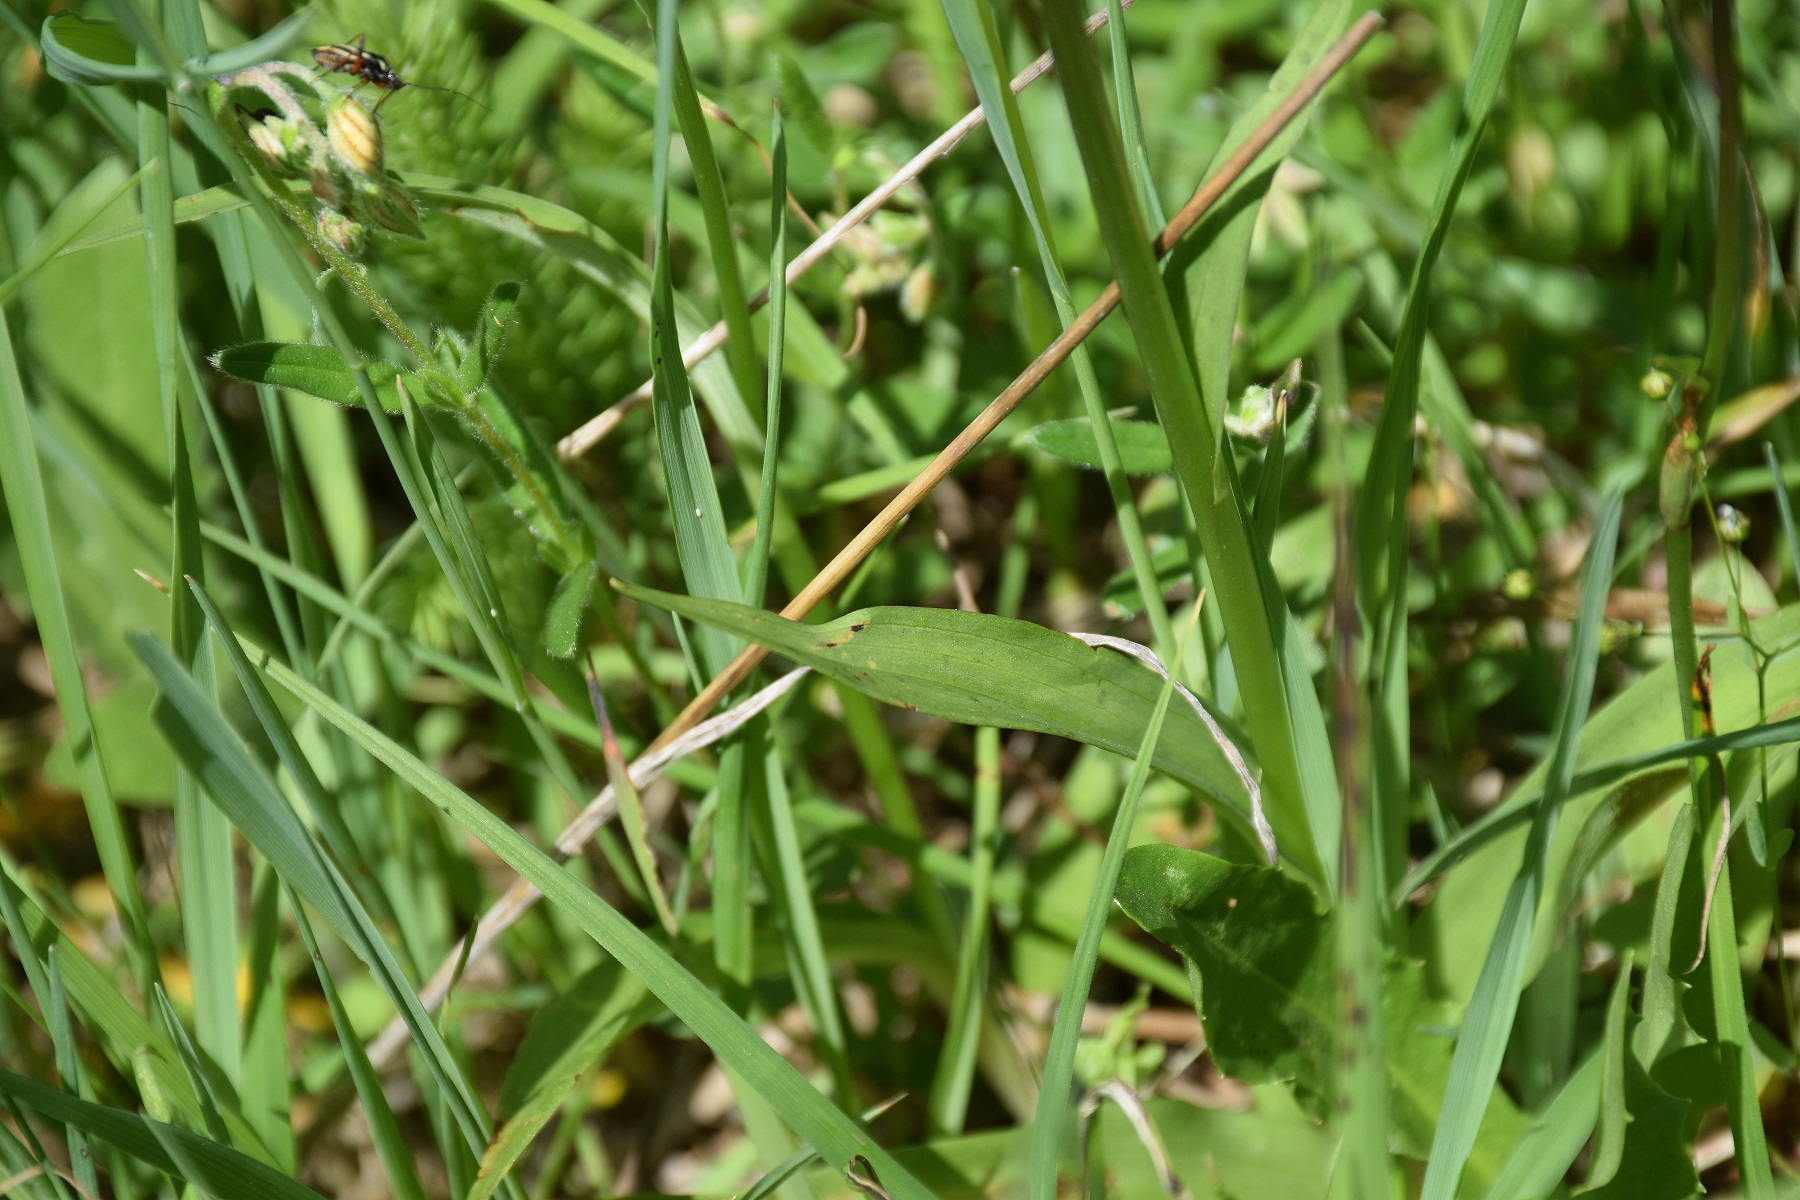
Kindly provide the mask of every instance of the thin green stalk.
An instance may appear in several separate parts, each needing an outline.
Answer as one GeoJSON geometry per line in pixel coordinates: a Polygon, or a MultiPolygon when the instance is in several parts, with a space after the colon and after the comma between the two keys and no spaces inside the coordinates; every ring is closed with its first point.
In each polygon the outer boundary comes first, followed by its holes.
{"type": "Polygon", "coordinates": [[[746,564],[745,603],[760,608],[763,604],[774,523],[779,452],[784,350],[786,335],[787,284],[786,212],[787,150],[780,109],[775,107],[772,118],[771,153],[772,182],[770,224],[772,246],[769,267],[768,330],[766,404],[764,423],[764,450],[757,511],[755,536],[746,564]]]}
{"type": "MultiPolygon", "coordinates": [[[[1175,672],[1168,672],[1140,746],[1127,787],[1116,812],[1094,886],[1075,945],[1045,1059],[1036,1111],[1032,1120],[1027,1163],[1027,1183],[1031,1200],[1055,1200],[1057,1193],[1057,1167],[1069,1105],[1076,1047],[1105,927],[1113,909],[1113,899],[1142,794],[1175,686],[1175,672]]],[[[1181,662],[1200,609],[1199,599],[1191,610],[1173,661],[1181,662]]]]}
{"type": "MultiPolygon", "coordinates": [[[[973,813],[969,850],[970,885],[968,907],[959,946],[945,1037],[930,1095],[930,1121],[938,1136],[958,1136],[964,1129],[984,1017],[991,942],[990,921],[1002,791],[1000,730],[986,726],[976,729],[973,813]]],[[[1012,541],[1004,557],[996,609],[999,616],[1016,617],[1029,564],[1029,542],[1036,523],[1036,501],[1028,492],[1015,513],[1012,541]]]]}

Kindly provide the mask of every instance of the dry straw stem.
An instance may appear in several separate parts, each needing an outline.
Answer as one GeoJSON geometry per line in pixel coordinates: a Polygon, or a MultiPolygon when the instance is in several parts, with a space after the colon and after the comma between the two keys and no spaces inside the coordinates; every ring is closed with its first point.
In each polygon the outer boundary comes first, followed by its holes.
{"type": "MultiPolygon", "coordinates": [[[[1019,403],[1050,375],[1120,302],[1119,287],[1115,281],[901,492],[780,612],[785,619],[799,620],[849,576],[862,561],[1019,403]]],[[[1366,13],[1165,226],[1153,244],[1158,255],[1166,254],[1255,160],[1291,120],[1303,110],[1383,23],[1380,14],[1366,13]]],[[[632,779],[640,786],[672,760],[697,744],[690,732],[768,653],[763,647],[751,645],[695,697],[630,767],[632,779]]],[[[542,895],[529,883],[519,878],[477,924],[468,960],[472,963],[542,895]]],[[[612,787],[607,786],[557,839],[556,848],[563,855],[575,854],[594,832],[617,813],[612,787]]],[[[450,954],[420,995],[428,1012],[442,1003],[461,952],[450,954]]],[[[406,1044],[406,1027],[394,1023],[371,1046],[370,1056],[379,1068],[406,1044]]],[[[798,678],[795,672],[757,695],[757,700],[798,678]]],[[[743,717],[748,701],[715,721],[743,717]]],[[[714,738],[720,735],[709,721],[714,738]]]]}
{"type": "MultiPolygon", "coordinates": [[[[789,262],[784,278],[790,286],[826,257],[855,228],[869,218],[938,159],[947,155],[962,139],[986,122],[985,111],[977,106],[917,154],[789,262]]],[[[558,457],[566,461],[581,457],[611,433],[631,410],[652,398],[653,378],[557,442],[558,457]]],[[[683,353],[683,365],[689,370],[727,343],[727,326],[722,320],[703,333],[683,353]]],[[[1011,81],[1011,91],[1018,94],[1047,73],[1055,61],[1047,50],[1011,81]]],[[[1090,37],[1107,23],[1108,12],[1102,11],[1089,18],[1084,29],[1090,37]]],[[[765,286],[747,302],[752,314],[768,304],[769,289],[765,286]]],[[[1129,8],[1136,0],[1124,0],[1122,7],[1129,8]]]]}

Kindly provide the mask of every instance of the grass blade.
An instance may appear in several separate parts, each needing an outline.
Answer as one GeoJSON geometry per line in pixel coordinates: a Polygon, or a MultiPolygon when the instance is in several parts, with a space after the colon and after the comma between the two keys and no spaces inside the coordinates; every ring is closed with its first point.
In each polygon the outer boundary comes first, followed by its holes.
{"type": "Polygon", "coordinates": [[[80,777],[82,795],[102,869],[119,910],[129,956],[144,995],[156,974],[156,956],[121,814],[98,746],[86,686],[64,596],[30,416],[4,309],[0,306],[0,483],[44,653],[48,662],[68,740],[80,777]]]}
{"type": "Polygon", "coordinates": [[[1565,680],[1553,726],[1555,737],[1543,796],[1535,810],[1522,867],[1511,887],[1457,1041],[1444,1107],[1434,1135],[1421,1200],[1449,1200],[1454,1196],[1496,1080],[1516,1014],[1550,847],[1562,804],[1569,797],[1579,733],[1587,718],[1597,664],[1598,635],[1611,578],[1623,495],[1616,490],[1606,499],[1581,576],[1581,611],[1570,641],[1565,680]]]}
{"type": "Polygon", "coordinates": [[[860,1153],[872,1162],[896,1200],[929,1200],[930,1193],[906,1170],[818,1092],[737,1015],[666,952],[583,883],[480,804],[313,685],[273,659],[264,666],[275,680],[387,765],[399,777],[491,849],[572,918],[591,937],[616,958],[773,1107],[789,1125],[834,1164],[844,1164],[860,1153]]]}
{"type": "MultiPolygon", "coordinates": [[[[998,149],[1033,232],[1040,263],[1061,327],[1071,326],[1077,314],[1051,233],[1050,220],[1015,96],[1007,86],[1001,68],[1004,57],[989,0],[944,0],[945,12],[976,89],[998,149]]],[[[1173,634],[1139,516],[1123,468],[1120,453],[1089,352],[1084,344],[1073,351],[1071,358],[1077,384],[1098,449],[1101,467],[1158,651],[1166,658],[1172,650],[1173,634]]],[[[1114,25],[1113,41],[1121,44],[1123,25],[1114,25]]]]}
{"type": "MultiPolygon", "coordinates": [[[[1027,1164],[1027,1183],[1031,1200],[1055,1200],[1057,1167],[1066,1122],[1077,1042],[1098,955],[1100,939],[1112,912],[1117,884],[1134,825],[1137,809],[1175,688],[1175,673],[1168,672],[1143,736],[1125,792],[1118,805],[1092,895],[1085,914],[1059,1004],[1043,1068],[1037,1107],[1032,1122],[1027,1164]]],[[[1181,662],[1200,609],[1200,600],[1195,600],[1174,661],[1181,662]]]]}
{"type": "MultiPolygon", "coordinates": [[[[1272,826],[1287,853],[1310,875],[1334,890],[1341,813],[1316,695],[1289,651],[1299,648],[1263,556],[1253,544],[1229,455],[1219,452],[1221,412],[1211,411],[1198,386],[1132,192],[1115,128],[1103,118],[1108,108],[1094,50],[1080,35],[1079,12],[1068,0],[1047,4],[1046,21],[1100,225],[1160,420],[1169,436],[1178,476],[1189,496],[1238,677],[1248,728],[1264,770],[1272,826]]],[[[1316,12],[1304,47],[1321,56],[1308,77],[1333,70],[1325,41],[1342,19],[1340,7],[1329,5],[1316,12]]]]}

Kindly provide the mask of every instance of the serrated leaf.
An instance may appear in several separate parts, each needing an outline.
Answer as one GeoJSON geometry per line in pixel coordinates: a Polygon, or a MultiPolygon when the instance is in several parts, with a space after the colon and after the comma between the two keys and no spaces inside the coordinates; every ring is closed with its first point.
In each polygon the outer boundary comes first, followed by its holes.
{"type": "MultiPolygon", "coordinates": [[[[352,369],[334,348],[301,343],[252,342],[220,350],[211,357],[212,364],[222,373],[245,382],[288,388],[347,407],[361,407],[361,399],[352,369]]],[[[416,399],[427,398],[433,393],[419,382],[416,376],[386,363],[368,362],[363,365],[384,408],[396,412],[402,410],[396,380],[405,373],[409,390],[416,399]]]]}
{"type": "MultiPolygon", "coordinates": [[[[1167,437],[1159,425],[1153,422],[1118,420],[1111,423],[1122,467],[1127,474],[1142,475],[1165,473],[1171,469],[1172,459],[1167,437]]],[[[1103,468],[1100,450],[1092,423],[1086,417],[1045,422],[1032,429],[1028,436],[1031,444],[1037,449],[1061,460],[1094,469],[1103,468]]]]}

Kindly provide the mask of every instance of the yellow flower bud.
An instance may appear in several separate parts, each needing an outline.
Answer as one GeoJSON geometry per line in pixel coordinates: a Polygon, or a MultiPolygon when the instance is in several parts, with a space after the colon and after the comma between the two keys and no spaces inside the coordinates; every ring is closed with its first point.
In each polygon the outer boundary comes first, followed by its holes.
{"type": "Polygon", "coordinates": [[[1666,372],[1657,368],[1652,368],[1643,375],[1639,382],[1640,389],[1648,397],[1654,400],[1662,400],[1670,393],[1673,383],[1672,377],[1666,372]]]}
{"type": "Polygon", "coordinates": [[[376,179],[383,177],[382,136],[378,118],[353,97],[346,95],[332,101],[327,110],[326,129],[328,143],[335,157],[355,174],[376,179]]]}

